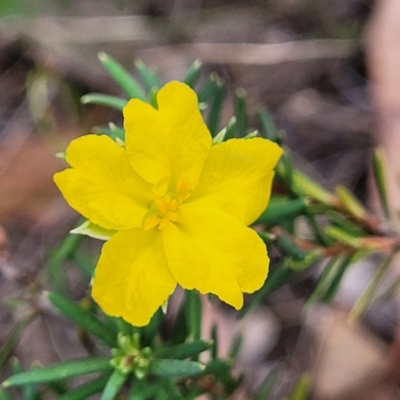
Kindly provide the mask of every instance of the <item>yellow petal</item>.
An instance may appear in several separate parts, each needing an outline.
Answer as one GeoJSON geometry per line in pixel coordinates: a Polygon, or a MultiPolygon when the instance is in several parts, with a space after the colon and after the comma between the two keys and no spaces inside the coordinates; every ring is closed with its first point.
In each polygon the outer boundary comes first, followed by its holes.
{"type": "Polygon", "coordinates": [[[201,176],[193,194],[187,201],[195,203],[201,206],[215,208],[236,217],[246,225],[251,224],[266,208],[270,197],[272,182],[274,174],[273,170],[282,153],[282,149],[276,144],[266,139],[255,138],[253,139],[232,139],[212,147],[208,158],[204,166],[201,176]]]}
{"type": "Polygon", "coordinates": [[[124,125],[126,133],[126,146],[131,164],[136,171],[147,181],[156,185],[161,194],[165,194],[166,190],[176,191],[179,186],[188,181],[193,187],[197,181],[211,145],[211,137],[198,108],[198,101],[196,93],[185,84],[175,81],[169,83],[159,90],[157,96],[158,110],[138,99],[131,99],[123,111],[124,115],[124,125]]]}
{"type": "Polygon", "coordinates": [[[155,311],[164,303],[174,290],[176,282],[168,268],[162,244],[161,237],[156,230],[145,232],[139,229],[135,229],[130,231],[118,232],[103,246],[101,255],[95,273],[92,290],[92,296],[106,314],[113,316],[120,317],[135,326],[144,326],[148,324],[155,311]]]}
{"type": "Polygon", "coordinates": [[[123,230],[141,226],[143,218],[148,209],[152,195],[149,184],[144,181],[132,168],[128,160],[126,151],[107,136],[86,135],[72,141],[68,147],[66,161],[73,167],[55,174],[54,180],[67,202],[76,210],[92,222],[106,229],[123,230]]]}
{"type": "Polygon", "coordinates": [[[255,232],[233,217],[215,210],[190,206],[185,205],[181,207],[178,222],[169,225],[163,232],[163,240],[169,267],[180,285],[187,289],[196,289],[203,293],[215,293],[219,298],[237,309],[241,308],[243,304],[243,292],[253,292],[261,287],[266,278],[268,271],[269,261],[264,244],[255,232]]]}

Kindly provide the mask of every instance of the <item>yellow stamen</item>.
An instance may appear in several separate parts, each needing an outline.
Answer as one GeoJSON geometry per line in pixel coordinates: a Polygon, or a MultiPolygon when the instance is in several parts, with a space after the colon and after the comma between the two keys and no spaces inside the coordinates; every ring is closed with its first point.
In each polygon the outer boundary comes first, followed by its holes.
{"type": "Polygon", "coordinates": [[[161,218],[160,218],[155,215],[150,215],[145,221],[143,225],[143,230],[146,231],[147,231],[153,228],[159,224],[162,221],[161,218]]]}

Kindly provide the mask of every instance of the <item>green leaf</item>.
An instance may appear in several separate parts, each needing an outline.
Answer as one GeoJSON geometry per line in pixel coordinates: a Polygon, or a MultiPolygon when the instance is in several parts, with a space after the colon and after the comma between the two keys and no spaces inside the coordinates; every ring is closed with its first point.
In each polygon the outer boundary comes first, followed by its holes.
{"type": "Polygon", "coordinates": [[[146,96],[143,90],[140,86],[128,71],[117,62],[117,61],[107,54],[103,52],[98,53],[98,57],[101,62],[112,78],[114,79],[130,98],[138,98],[146,102],[146,96]]]}
{"type": "Polygon", "coordinates": [[[258,111],[258,116],[261,124],[260,125],[260,129],[262,136],[272,141],[276,142],[280,144],[281,139],[278,134],[272,115],[266,110],[262,109],[258,111]]]}
{"type": "Polygon", "coordinates": [[[198,292],[194,290],[186,290],[185,308],[186,312],[185,314],[186,318],[189,328],[189,334],[191,338],[195,340],[200,339],[201,333],[202,311],[202,307],[201,300],[200,296],[198,292]]]}
{"type": "Polygon", "coordinates": [[[236,117],[232,117],[230,121],[228,122],[227,126],[223,128],[220,132],[213,137],[212,143],[215,144],[221,143],[233,137],[234,137],[234,133],[236,121],[236,117]]]}
{"type": "Polygon", "coordinates": [[[113,400],[121,389],[127,378],[127,375],[122,373],[120,370],[116,369],[110,377],[105,387],[100,400],[113,400]]]}
{"type": "Polygon", "coordinates": [[[83,400],[88,398],[93,395],[101,392],[105,386],[110,376],[106,375],[107,376],[102,376],[96,379],[83,384],[73,389],[71,389],[66,393],[59,397],[58,396],[58,400],[83,400]]]}
{"type": "Polygon", "coordinates": [[[156,393],[163,389],[159,386],[161,382],[151,382],[145,381],[135,380],[132,385],[131,391],[130,391],[128,399],[131,400],[153,400],[156,393]]]}
{"type": "Polygon", "coordinates": [[[200,60],[195,60],[189,68],[183,81],[193,89],[197,81],[200,76],[202,64],[200,60]]]}
{"type": "Polygon", "coordinates": [[[340,185],[336,187],[335,191],[337,195],[346,209],[350,213],[357,218],[362,219],[368,214],[365,208],[361,203],[346,187],[340,185]]]}
{"type": "Polygon", "coordinates": [[[99,126],[92,128],[92,132],[97,134],[100,135],[104,134],[111,137],[112,139],[118,143],[118,141],[123,142],[125,141],[125,130],[121,127],[118,126],[111,122],[106,126],[99,126]]]}
{"type": "Polygon", "coordinates": [[[213,360],[214,360],[218,358],[218,347],[219,343],[218,332],[218,326],[215,324],[213,324],[211,330],[211,337],[212,341],[211,356],[213,360]]]}
{"type": "Polygon", "coordinates": [[[292,220],[298,216],[302,215],[305,211],[308,203],[305,198],[300,198],[292,200],[279,198],[272,198],[268,207],[253,224],[265,224],[271,227],[275,226],[281,222],[288,219],[292,220]]]}
{"type": "Polygon", "coordinates": [[[0,389],[0,400],[13,400],[11,396],[8,392],[3,389],[0,389]]]}
{"type": "Polygon", "coordinates": [[[330,283],[325,293],[321,299],[323,302],[328,303],[333,299],[337,292],[340,286],[342,280],[349,267],[353,261],[356,256],[357,258],[357,253],[353,254],[355,255],[349,256],[344,256],[340,263],[337,267],[330,283]]]}
{"type": "Polygon", "coordinates": [[[68,379],[73,377],[91,373],[108,371],[112,369],[109,358],[86,358],[83,359],[68,361],[44,368],[36,369],[32,369],[12,376],[2,383],[2,387],[9,387],[22,386],[31,384],[49,382],[64,379],[68,379]]]}
{"type": "Polygon", "coordinates": [[[47,296],[53,305],[59,309],[66,317],[76,322],[79,327],[86,330],[90,333],[97,337],[110,346],[116,346],[116,339],[109,331],[106,326],[101,323],[90,311],[84,309],[79,305],[57,294],[48,292],[47,296]]]}
{"type": "Polygon", "coordinates": [[[158,76],[154,70],[150,68],[140,60],[135,61],[135,65],[140,77],[142,80],[145,86],[148,91],[155,89],[157,90],[160,89],[161,85],[160,81],[158,77],[158,76]]]}
{"type": "Polygon", "coordinates": [[[293,261],[293,259],[289,257],[285,257],[282,261],[266,280],[262,288],[258,291],[252,296],[250,301],[240,310],[238,314],[238,318],[242,318],[249,312],[253,309],[260,305],[263,299],[268,295],[279,288],[288,283],[295,273],[290,267],[293,261]]]}
{"type": "Polygon", "coordinates": [[[66,290],[65,277],[63,273],[63,268],[61,268],[62,264],[69,256],[75,252],[81,242],[83,236],[77,235],[68,234],[60,244],[56,248],[51,251],[50,256],[42,272],[43,275],[49,274],[48,280],[51,282],[53,288],[60,293],[65,293],[66,290]]]}
{"type": "Polygon", "coordinates": [[[215,76],[215,86],[213,91],[212,96],[208,101],[209,106],[207,122],[208,127],[212,136],[215,136],[218,130],[222,108],[224,97],[224,85],[221,79],[217,76],[215,76]]]}
{"type": "Polygon", "coordinates": [[[94,104],[106,106],[122,111],[128,101],[125,99],[118,97],[100,93],[90,93],[82,96],[80,100],[82,104],[94,104]]]}
{"type": "Polygon", "coordinates": [[[192,361],[181,360],[171,359],[158,359],[153,361],[150,367],[150,373],[160,376],[169,377],[182,377],[191,376],[199,374],[204,371],[205,367],[204,365],[198,362],[192,361]]]}
{"type": "Polygon", "coordinates": [[[281,376],[282,372],[281,368],[278,367],[273,369],[272,370],[265,379],[258,390],[253,400],[263,400],[271,398],[276,385],[278,385],[278,378],[281,376]]]}
{"type": "Polygon", "coordinates": [[[4,341],[0,349],[0,370],[12,351],[19,341],[26,328],[37,318],[37,312],[27,316],[16,322],[14,326],[4,341]]]}
{"type": "Polygon", "coordinates": [[[235,114],[237,122],[236,125],[237,129],[238,137],[242,137],[246,136],[247,132],[247,122],[246,99],[246,93],[244,89],[237,89],[235,96],[235,114]]]}
{"type": "Polygon", "coordinates": [[[363,315],[374,298],[377,290],[386,274],[392,263],[393,259],[398,252],[398,251],[389,255],[379,266],[376,270],[371,280],[360,296],[355,303],[349,314],[349,321],[356,321],[363,315]]]}
{"type": "Polygon", "coordinates": [[[391,215],[389,205],[388,196],[388,192],[386,178],[387,173],[386,170],[384,152],[382,148],[377,148],[374,153],[373,164],[373,173],[379,196],[380,202],[386,218],[389,222],[391,219],[391,215]]]}
{"type": "Polygon", "coordinates": [[[155,355],[157,358],[170,359],[168,358],[180,359],[184,359],[192,357],[197,356],[202,352],[208,349],[212,346],[213,342],[198,339],[187,343],[184,343],[173,346],[163,348],[157,351],[155,355]]]}

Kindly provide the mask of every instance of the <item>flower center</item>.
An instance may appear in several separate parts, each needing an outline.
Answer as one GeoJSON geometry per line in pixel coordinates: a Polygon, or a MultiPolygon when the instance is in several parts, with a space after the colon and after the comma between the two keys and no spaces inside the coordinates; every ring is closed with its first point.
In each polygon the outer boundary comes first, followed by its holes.
{"type": "Polygon", "coordinates": [[[144,219],[143,228],[146,231],[158,226],[159,229],[162,230],[171,222],[177,221],[177,217],[178,201],[167,194],[163,197],[159,195],[155,195],[153,199],[153,203],[149,211],[146,215],[144,219]]]}
{"type": "Polygon", "coordinates": [[[173,198],[169,193],[164,196],[158,195],[153,196],[153,202],[143,219],[143,230],[147,231],[157,226],[161,230],[165,229],[170,222],[176,222],[178,218],[177,212],[180,205],[189,197],[192,192],[190,181],[184,180],[179,183],[177,192],[173,192],[173,198]]]}

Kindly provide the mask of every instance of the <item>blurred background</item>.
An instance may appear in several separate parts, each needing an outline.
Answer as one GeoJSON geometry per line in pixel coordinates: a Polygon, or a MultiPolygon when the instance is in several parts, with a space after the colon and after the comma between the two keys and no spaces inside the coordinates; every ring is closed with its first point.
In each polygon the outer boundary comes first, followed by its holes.
{"type": "MultiPolygon", "coordinates": [[[[285,137],[284,144],[293,151],[296,166],[330,190],[339,184],[345,185],[366,205],[380,215],[370,177],[371,155],[375,146],[382,145],[390,174],[390,200],[396,225],[398,206],[397,179],[400,144],[400,51],[400,8],[397,0],[124,0],[0,0],[0,345],[24,313],[21,299],[28,298],[43,309],[40,296],[36,298],[38,278],[46,266],[50,250],[77,222],[77,217],[60,197],[52,181],[52,174],[65,166],[54,154],[63,150],[71,139],[109,121],[121,123],[121,114],[106,107],[80,104],[79,97],[90,92],[120,94],[98,61],[97,52],[105,51],[134,73],[134,64],[140,60],[155,68],[163,81],[182,78],[189,67],[197,58],[203,62],[203,77],[215,71],[226,84],[228,100],[224,106],[222,119],[227,124],[233,112],[232,97],[239,88],[247,92],[249,120],[257,129],[256,112],[260,106],[268,108],[285,137]]],[[[245,335],[238,367],[250,372],[245,388],[249,394],[272,369],[280,372],[277,398],[283,398],[286,389],[300,378],[313,380],[313,399],[399,399],[400,348],[396,340],[398,306],[395,294],[375,304],[360,324],[348,325],[346,315],[379,261],[373,258],[350,270],[331,306],[302,308],[314,282],[310,274],[275,292],[262,309],[237,325],[229,310],[208,310],[208,319],[220,321],[227,347],[237,329],[245,335]]],[[[45,364],[85,354],[85,350],[75,338],[73,326],[50,312],[44,312],[25,330],[13,352],[27,368],[34,360],[45,364]]],[[[78,300],[87,291],[87,280],[72,268],[66,271],[69,295],[78,300]]],[[[87,247],[88,254],[96,254],[100,245],[90,242],[87,247]]],[[[393,278],[398,273],[393,262],[393,278]]]]}

